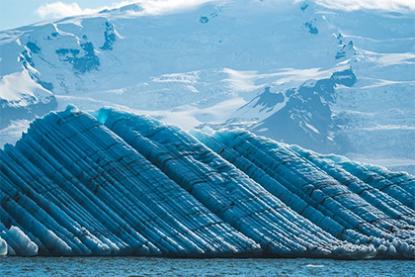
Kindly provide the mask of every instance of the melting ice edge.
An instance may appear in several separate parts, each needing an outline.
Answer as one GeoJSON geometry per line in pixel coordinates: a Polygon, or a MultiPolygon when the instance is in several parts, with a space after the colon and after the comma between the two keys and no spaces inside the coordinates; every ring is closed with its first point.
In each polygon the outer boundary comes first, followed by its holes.
{"type": "Polygon", "coordinates": [[[242,130],[225,130],[210,134],[194,131],[191,135],[177,128],[169,126],[151,118],[104,108],[93,116],[69,106],[66,111],[52,113],[33,122],[29,130],[15,146],[7,145],[0,153],[0,255],[47,256],[122,255],[185,257],[298,257],[355,258],[415,258],[415,177],[402,172],[393,172],[384,168],[357,163],[336,155],[321,155],[293,145],[288,145],[264,138],[242,130]]]}

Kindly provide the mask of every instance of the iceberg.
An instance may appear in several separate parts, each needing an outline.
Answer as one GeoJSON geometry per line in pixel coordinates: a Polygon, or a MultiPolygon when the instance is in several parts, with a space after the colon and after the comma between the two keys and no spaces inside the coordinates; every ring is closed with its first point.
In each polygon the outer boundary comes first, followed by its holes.
{"type": "Polygon", "coordinates": [[[364,182],[377,189],[386,193],[408,207],[415,209],[415,178],[412,176],[404,172],[392,172],[384,168],[377,166],[363,164],[354,162],[344,157],[333,155],[326,157],[333,161],[348,172],[354,175],[364,182]]]}
{"type": "Polygon", "coordinates": [[[152,119],[104,109],[98,114],[98,118],[107,126],[121,137],[173,180],[189,192],[199,201],[225,221],[229,223],[242,233],[260,243],[263,250],[267,255],[286,256],[315,256],[358,255],[361,249],[342,242],[335,238],[293,211],[281,201],[232,165],[219,157],[195,139],[179,129],[165,125],[152,119]]]}
{"type": "Polygon", "coordinates": [[[0,255],[43,256],[133,255],[138,256],[195,257],[316,257],[349,259],[364,258],[415,258],[415,212],[412,206],[402,203],[410,194],[415,180],[412,176],[355,163],[336,156],[322,155],[295,146],[279,143],[242,130],[226,130],[208,134],[198,131],[191,134],[148,117],[107,108],[103,108],[93,114],[84,113],[71,105],[64,111],[51,113],[34,121],[15,146],[7,145],[0,152],[0,255]],[[396,185],[399,190],[382,189],[378,183],[364,180],[363,174],[374,174],[396,185]],[[361,171],[355,172],[349,169],[349,163],[361,171]]]}
{"type": "Polygon", "coordinates": [[[412,256],[414,252],[414,210],[403,206],[389,195],[361,181],[357,177],[346,173],[338,164],[329,164],[297,146],[290,146],[265,138],[259,137],[243,130],[218,132],[210,137],[199,135],[200,139],[208,145],[223,157],[231,161],[250,176],[294,209],[334,236],[355,243],[371,244],[377,249],[378,255],[392,256],[396,253],[412,256]]]}
{"type": "Polygon", "coordinates": [[[7,243],[5,242],[6,241],[0,238],[0,256],[5,256],[8,252],[7,243]]]}
{"type": "Polygon", "coordinates": [[[1,193],[5,219],[22,228],[34,242],[38,242],[39,254],[48,255],[125,255],[218,256],[235,255],[258,251],[259,247],[254,241],[243,235],[221,220],[182,189],[131,147],[89,115],[70,109],[61,113],[51,113],[43,119],[35,121],[26,135],[13,147],[7,147],[1,155],[2,165],[1,171],[2,181],[1,193]]]}
{"type": "Polygon", "coordinates": [[[0,228],[3,230],[1,235],[7,240],[7,244],[4,239],[2,244],[0,238],[0,249],[2,249],[0,252],[0,256],[8,254],[10,255],[31,256],[36,256],[38,253],[38,248],[37,244],[30,240],[30,239],[20,228],[15,226],[11,226],[9,230],[5,230],[4,225],[0,224],[0,228]]]}

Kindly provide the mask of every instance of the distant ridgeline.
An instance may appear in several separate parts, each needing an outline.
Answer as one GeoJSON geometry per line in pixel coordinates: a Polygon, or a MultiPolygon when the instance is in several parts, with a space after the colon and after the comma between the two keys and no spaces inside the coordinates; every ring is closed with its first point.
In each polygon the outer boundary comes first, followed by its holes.
{"type": "Polygon", "coordinates": [[[7,145],[0,153],[0,255],[43,255],[47,256],[124,255],[185,257],[314,257],[341,258],[415,258],[415,177],[404,173],[391,172],[383,168],[356,163],[339,156],[322,155],[238,130],[221,131],[211,134],[196,132],[191,135],[177,128],[165,125],[151,118],[103,108],[93,116],[69,106],[65,112],[54,112],[33,122],[29,130],[15,146],[7,145]]]}

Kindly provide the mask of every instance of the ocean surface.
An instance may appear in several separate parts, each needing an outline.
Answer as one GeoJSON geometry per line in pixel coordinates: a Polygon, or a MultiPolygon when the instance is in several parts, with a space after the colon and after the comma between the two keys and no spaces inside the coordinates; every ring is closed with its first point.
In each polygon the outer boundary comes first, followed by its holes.
{"type": "Polygon", "coordinates": [[[177,259],[118,257],[49,258],[43,257],[25,258],[15,257],[0,258],[0,276],[130,276],[251,276],[352,276],[372,276],[376,277],[391,276],[401,276],[408,277],[415,276],[415,261],[383,260],[349,261],[309,259],[177,259]]]}

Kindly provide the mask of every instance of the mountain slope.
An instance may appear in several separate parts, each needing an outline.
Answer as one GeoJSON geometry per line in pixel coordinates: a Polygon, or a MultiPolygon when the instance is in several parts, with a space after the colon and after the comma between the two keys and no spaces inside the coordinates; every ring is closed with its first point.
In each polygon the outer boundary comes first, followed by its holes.
{"type": "Polygon", "coordinates": [[[331,104],[335,101],[334,94],[335,87],[341,85],[348,87],[353,86],[356,81],[356,77],[351,69],[347,69],[342,71],[337,71],[328,78],[319,80],[315,82],[307,82],[295,89],[289,89],[281,93],[271,93],[268,87],[262,94],[252,100],[238,111],[234,116],[243,115],[251,115],[250,109],[259,107],[259,112],[265,115],[266,118],[261,120],[251,128],[254,132],[283,141],[294,143],[325,152],[337,150],[334,136],[337,126],[333,119],[333,113],[331,109],[331,104]]]}

